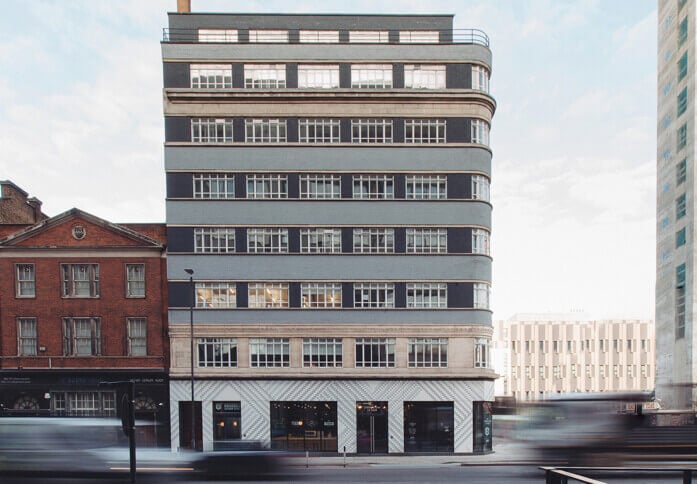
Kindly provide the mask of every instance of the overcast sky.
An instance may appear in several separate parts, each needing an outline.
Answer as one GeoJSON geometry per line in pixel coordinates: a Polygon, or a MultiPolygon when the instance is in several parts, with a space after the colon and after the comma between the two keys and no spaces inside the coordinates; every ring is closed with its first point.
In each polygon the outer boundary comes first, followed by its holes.
{"type": "MultiPolygon", "coordinates": [[[[492,253],[494,260],[493,303],[494,319],[504,319],[518,312],[582,311],[598,318],[653,318],[655,267],[656,48],[656,0],[471,0],[329,1],[320,2],[192,0],[193,12],[231,12],[244,5],[243,12],[398,13],[455,13],[455,28],[480,28],[489,34],[494,59],[491,90],[498,103],[491,134],[493,157],[492,201],[494,206],[492,253]]],[[[167,12],[176,10],[176,0],[3,0],[0,21],[0,179],[9,179],[44,202],[44,211],[53,216],[75,206],[113,222],[165,222],[160,40],[167,12]]]]}

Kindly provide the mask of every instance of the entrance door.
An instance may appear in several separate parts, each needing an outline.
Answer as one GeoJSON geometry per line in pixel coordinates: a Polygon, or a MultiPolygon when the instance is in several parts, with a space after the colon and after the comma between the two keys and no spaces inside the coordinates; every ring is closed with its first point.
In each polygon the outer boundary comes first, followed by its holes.
{"type": "MultiPolygon", "coordinates": [[[[180,448],[184,448],[191,449],[192,431],[192,422],[191,401],[179,401],[179,418],[180,440],[180,448]]],[[[194,438],[196,450],[203,450],[202,439],[202,415],[201,402],[196,400],[194,408],[194,438]]]]}
{"type": "Polygon", "coordinates": [[[356,406],[357,422],[357,452],[367,454],[379,454],[388,452],[388,402],[357,402],[356,406]]]}

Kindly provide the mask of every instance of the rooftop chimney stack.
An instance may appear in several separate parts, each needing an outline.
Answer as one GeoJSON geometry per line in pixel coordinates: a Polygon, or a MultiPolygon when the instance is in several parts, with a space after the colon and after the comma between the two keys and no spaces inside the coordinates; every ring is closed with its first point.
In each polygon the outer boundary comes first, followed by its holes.
{"type": "Polygon", "coordinates": [[[191,11],[191,0],[177,0],[177,12],[180,13],[190,13],[191,11]]]}

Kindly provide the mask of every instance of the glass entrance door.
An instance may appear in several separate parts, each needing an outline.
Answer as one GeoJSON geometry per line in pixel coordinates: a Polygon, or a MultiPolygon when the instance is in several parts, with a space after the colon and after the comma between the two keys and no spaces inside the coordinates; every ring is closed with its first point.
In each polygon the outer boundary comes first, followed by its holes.
{"type": "Polygon", "coordinates": [[[357,402],[356,406],[357,418],[357,452],[365,454],[379,454],[388,452],[388,402],[357,402]]]}

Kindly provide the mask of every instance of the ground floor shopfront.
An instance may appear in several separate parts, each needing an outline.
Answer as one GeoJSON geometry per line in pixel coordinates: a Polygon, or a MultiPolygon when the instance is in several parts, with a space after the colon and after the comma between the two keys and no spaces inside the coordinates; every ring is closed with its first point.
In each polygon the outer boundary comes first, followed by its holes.
{"type": "Polygon", "coordinates": [[[191,447],[193,422],[195,446],[203,450],[221,450],[234,447],[244,441],[260,441],[280,450],[369,454],[392,453],[459,453],[486,452],[491,450],[491,417],[489,402],[493,401],[493,381],[485,380],[195,380],[193,419],[190,380],[171,380],[170,385],[172,450],[191,447]]]}

